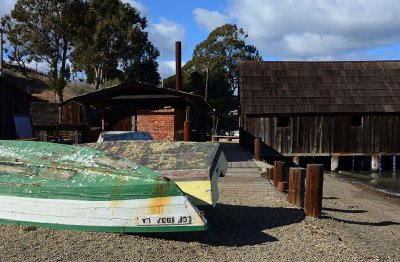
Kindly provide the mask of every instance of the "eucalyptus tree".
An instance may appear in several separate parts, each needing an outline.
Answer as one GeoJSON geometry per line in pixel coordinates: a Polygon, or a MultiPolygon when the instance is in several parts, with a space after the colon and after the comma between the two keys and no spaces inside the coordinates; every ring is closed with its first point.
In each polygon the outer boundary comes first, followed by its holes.
{"type": "Polygon", "coordinates": [[[112,78],[119,77],[125,80],[138,80],[158,84],[160,79],[157,69],[158,65],[156,59],[159,54],[158,50],[152,45],[148,39],[148,35],[144,30],[147,25],[146,18],[141,16],[139,12],[129,4],[123,3],[119,0],[90,0],[83,24],[79,29],[76,39],[75,48],[72,58],[74,70],[83,71],[88,75],[93,77],[87,79],[93,82],[97,91],[105,81],[112,78]]]}
{"type": "Polygon", "coordinates": [[[80,0],[18,0],[15,5],[10,14],[3,17],[2,20],[11,47],[11,59],[21,62],[29,62],[33,60],[41,62],[47,63],[50,69],[50,87],[55,93],[55,101],[59,102],[63,102],[63,90],[69,77],[69,71],[68,60],[72,51],[74,35],[82,21],[80,20],[85,16],[82,12],[84,9],[84,1],[80,0]]]}
{"type": "MultiPolygon", "coordinates": [[[[235,24],[226,24],[213,30],[205,40],[197,45],[194,50],[192,59],[184,66],[184,70],[185,74],[190,75],[194,72],[200,73],[204,79],[204,96],[205,100],[213,104],[213,100],[219,103],[223,103],[230,99],[235,91],[238,87],[238,70],[239,62],[243,60],[259,61],[263,60],[256,47],[252,45],[246,44],[245,40],[248,36],[242,28],[238,28],[235,24]]],[[[221,104],[219,108],[225,108],[221,104]]]]}

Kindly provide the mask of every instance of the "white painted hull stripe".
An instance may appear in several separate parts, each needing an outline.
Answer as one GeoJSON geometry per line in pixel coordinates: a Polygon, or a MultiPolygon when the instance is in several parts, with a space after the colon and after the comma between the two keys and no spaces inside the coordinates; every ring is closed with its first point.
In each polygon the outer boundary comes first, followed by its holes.
{"type": "Polygon", "coordinates": [[[41,223],[86,226],[128,227],[138,226],[138,217],[157,215],[161,217],[184,216],[190,215],[192,219],[191,226],[203,226],[206,222],[198,214],[198,210],[189,202],[185,196],[180,196],[146,199],[107,201],[91,201],[73,200],[51,199],[29,198],[6,196],[0,196],[0,219],[41,223]]]}

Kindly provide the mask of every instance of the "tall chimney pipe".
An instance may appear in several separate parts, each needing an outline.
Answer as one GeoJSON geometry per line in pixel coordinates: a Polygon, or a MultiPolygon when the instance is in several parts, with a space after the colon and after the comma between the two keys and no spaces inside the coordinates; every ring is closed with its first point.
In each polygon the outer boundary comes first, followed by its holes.
{"type": "Polygon", "coordinates": [[[181,89],[182,78],[181,67],[181,43],[182,42],[178,41],[175,43],[176,57],[176,91],[180,91],[181,89]]]}

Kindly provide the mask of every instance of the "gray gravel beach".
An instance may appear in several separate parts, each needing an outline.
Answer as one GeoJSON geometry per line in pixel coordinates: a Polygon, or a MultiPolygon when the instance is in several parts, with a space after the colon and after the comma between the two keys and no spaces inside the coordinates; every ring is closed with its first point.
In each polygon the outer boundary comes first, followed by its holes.
{"type": "Polygon", "coordinates": [[[382,197],[339,180],[331,174],[325,175],[324,188],[323,215],[321,219],[313,219],[304,217],[302,210],[290,206],[286,199],[286,195],[275,191],[264,178],[258,178],[255,174],[247,179],[250,183],[231,178],[236,176],[229,174],[220,180],[220,204],[214,209],[209,208],[204,211],[213,228],[206,232],[162,234],[132,235],[53,230],[42,228],[28,228],[16,226],[0,226],[0,261],[43,261],[48,260],[55,261],[130,261],[134,260],[149,261],[155,260],[172,261],[267,261],[400,261],[400,210],[398,204],[389,202],[382,197]]]}

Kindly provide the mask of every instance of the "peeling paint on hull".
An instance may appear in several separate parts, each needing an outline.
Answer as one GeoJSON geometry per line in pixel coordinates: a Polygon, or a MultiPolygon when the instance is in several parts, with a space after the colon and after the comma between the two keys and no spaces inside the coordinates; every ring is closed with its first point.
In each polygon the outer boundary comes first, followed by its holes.
{"type": "Polygon", "coordinates": [[[225,175],[228,167],[226,159],[218,143],[206,142],[181,142],[159,141],[114,141],[99,143],[83,144],[83,146],[103,151],[107,154],[114,157],[120,157],[129,159],[141,165],[144,165],[160,173],[165,177],[175,182],[189,197],[192,203],[196,205],[216,205],[219,197],[218,190],[218,180],[220,175],[225,175]]]}

